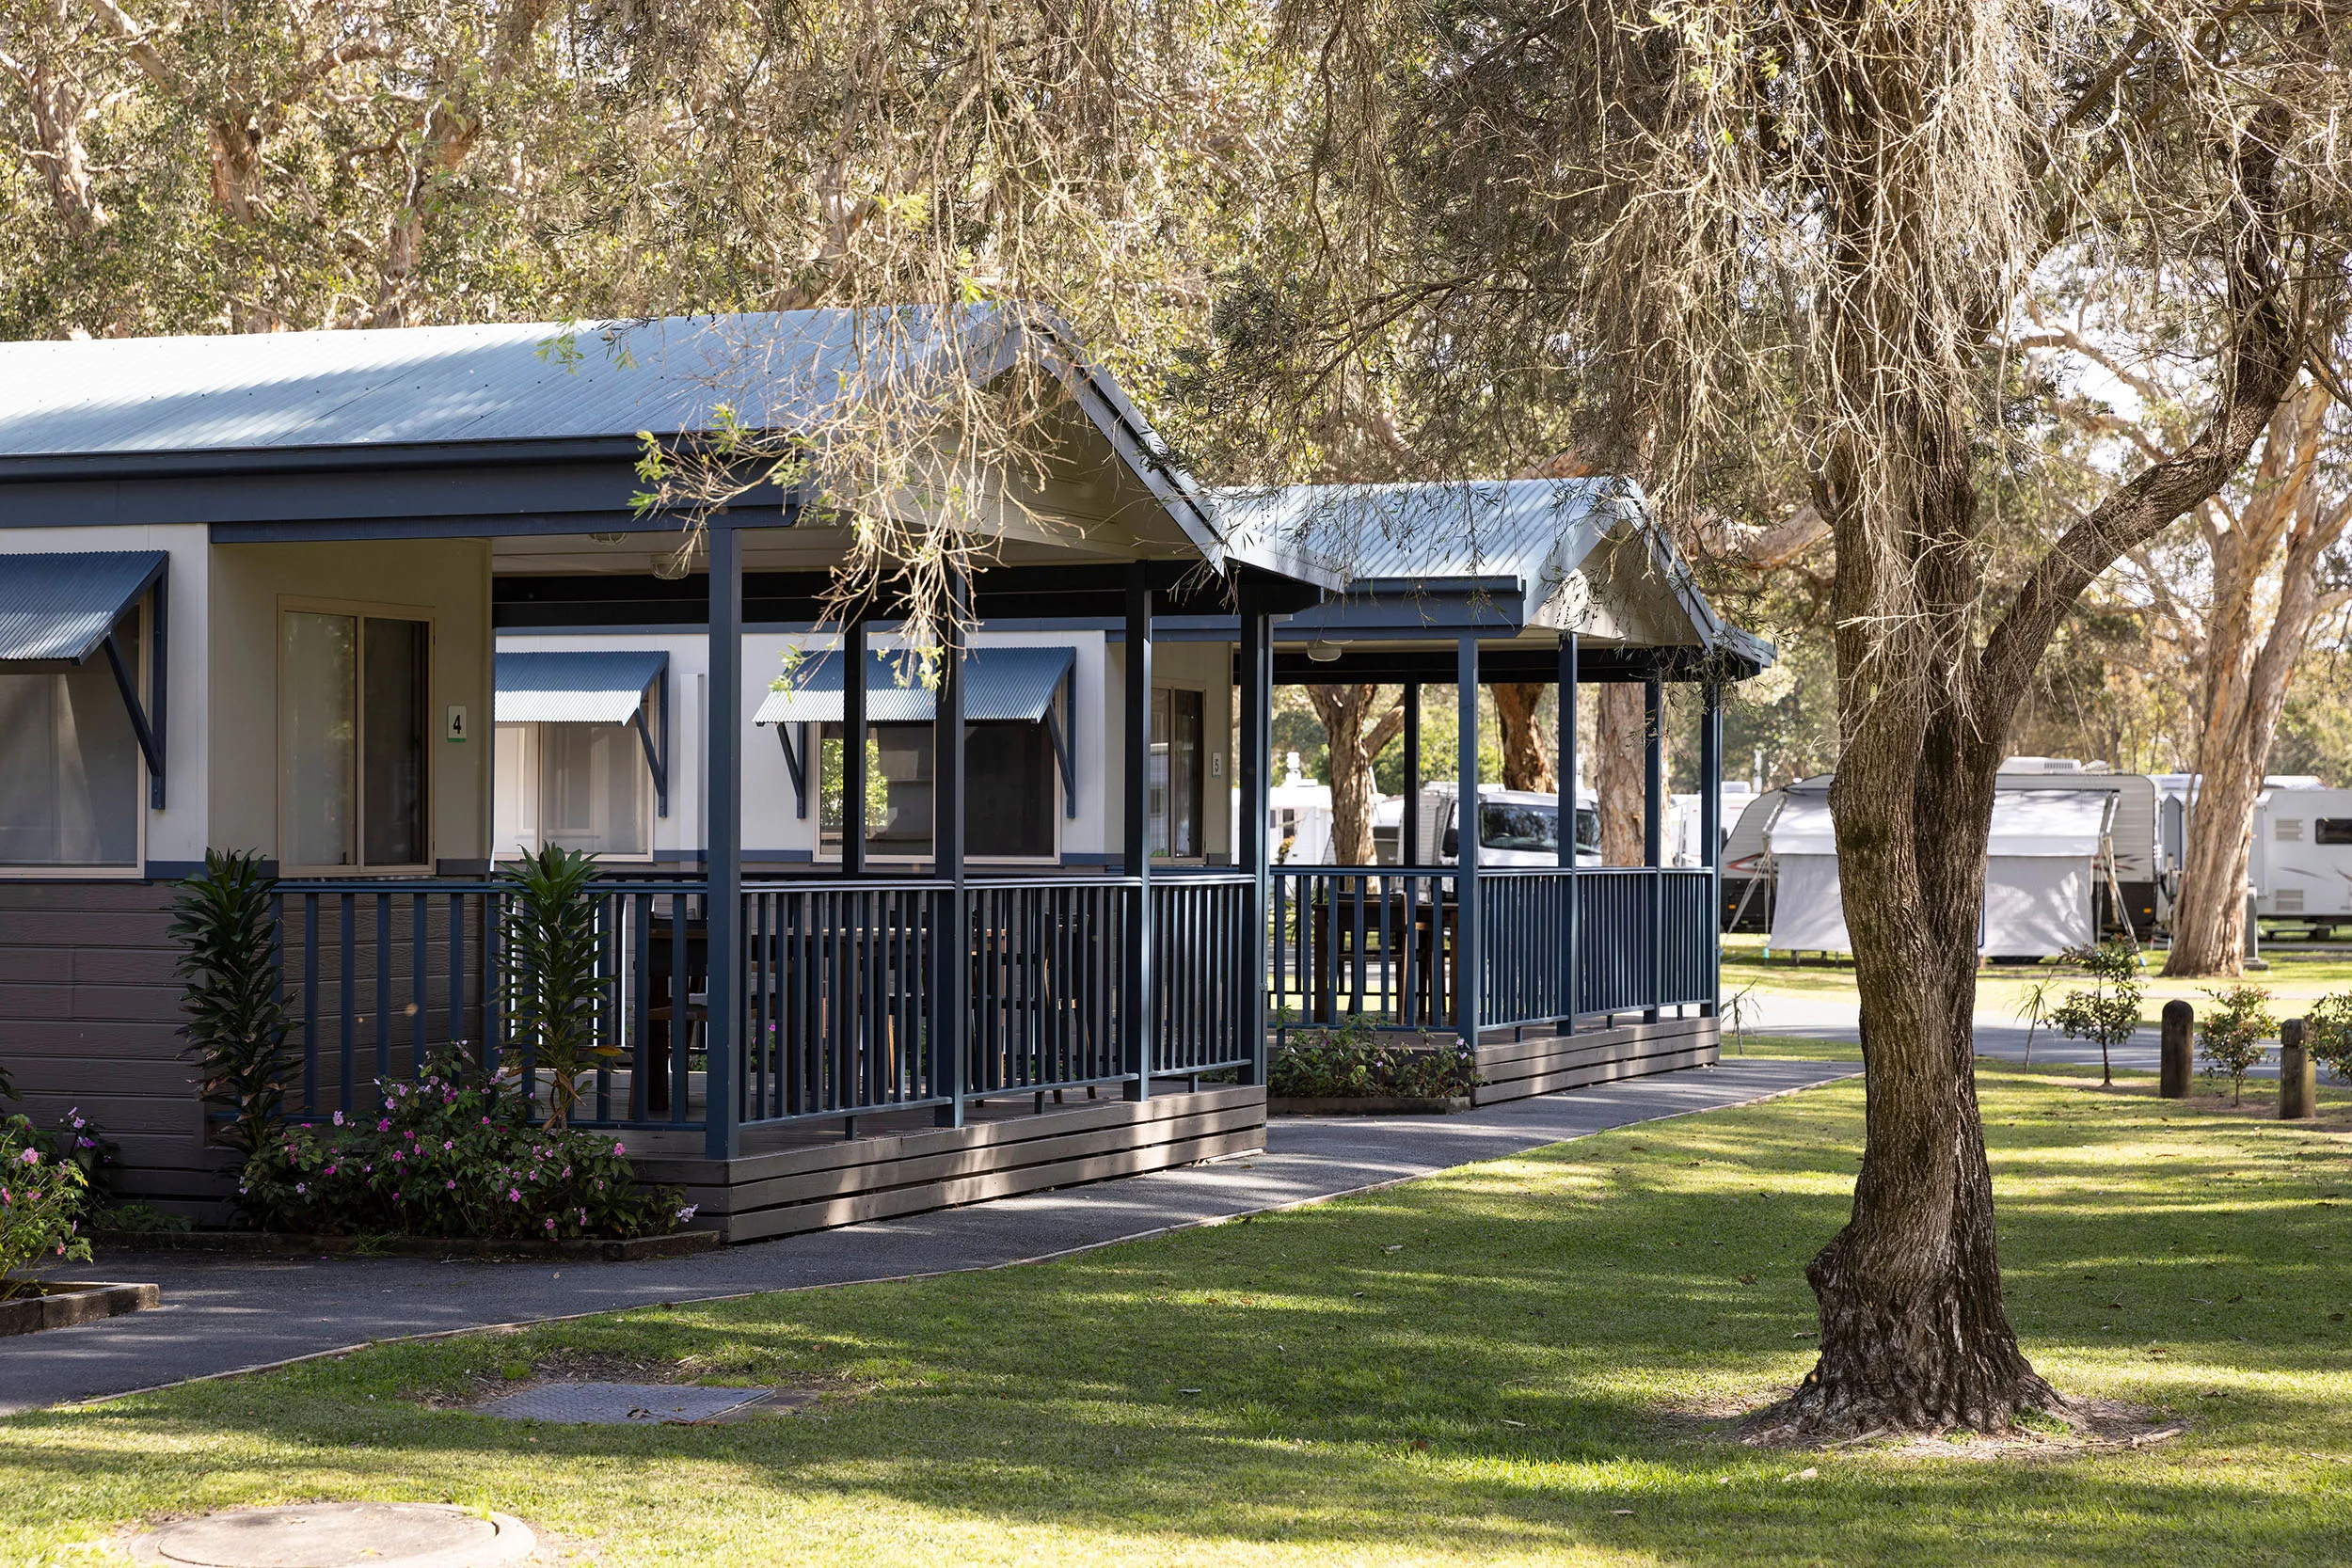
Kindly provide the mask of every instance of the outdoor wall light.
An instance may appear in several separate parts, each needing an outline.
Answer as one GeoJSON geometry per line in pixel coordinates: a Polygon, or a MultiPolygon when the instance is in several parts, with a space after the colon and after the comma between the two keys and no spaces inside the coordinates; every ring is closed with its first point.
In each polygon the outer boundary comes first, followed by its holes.
{"type": "Polygon", "coordinates": [[[1311,661],[1325,664],[1336,662],[1341,657],[1343,650],[1340,644],[1327,641],[1319,641],[1311,644],[1307,651],[1307,656],[1311,661]]]}

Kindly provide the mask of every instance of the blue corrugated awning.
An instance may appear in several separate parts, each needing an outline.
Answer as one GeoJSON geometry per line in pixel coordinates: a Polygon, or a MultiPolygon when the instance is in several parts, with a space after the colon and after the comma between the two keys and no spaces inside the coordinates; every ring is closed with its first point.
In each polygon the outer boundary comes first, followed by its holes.
{"type": "MultiPolygon", "coordinates": [[[[966,721],[1040,721],[1048,718],[1057,690],[1072,676],[1075,655],[1072,646],[986,647],[970,650],[962,660],[966,721]]],[[[837,652],[806,658],[785,678],[785,688],[769,693],[755,717],[758,724],[839,722],[844,717],[842,661],[837,652]]],[[[868,653],[866,715],[870,723],[930,722],[933,716],[933,694],[920,684],[919,670],[913,662],[884,653],[868,653]]]]}
{"type": "Polygon", "coordinates": [[[577,651],[498,652],[495,662],[495,716],[498,722],[627,723],[641,711],[647,690],[666,668],[667,654],[651,650],[580,650],[577,651]]]}
{"type": "Polygon", "coordinates": [[[0,662],[80,665],[101,647],[125,613],[161,576],[168,557],[163,551],[107,552],[0,555],[0,662]]]}

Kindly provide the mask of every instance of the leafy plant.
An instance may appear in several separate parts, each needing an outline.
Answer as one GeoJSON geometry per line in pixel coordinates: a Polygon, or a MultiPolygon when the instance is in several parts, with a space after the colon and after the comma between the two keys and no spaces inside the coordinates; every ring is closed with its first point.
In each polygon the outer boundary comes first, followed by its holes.
{"type": "Polygon", "coordinates": [[[1305,1031],[1294,1036],[1276,1052],[1269,1065],[1269,1093],[1285,1098],[1363,1098],[1451,1099],[1468,1094],[1481,1083],[1472,1049],[1458,1038],[1451,1046],[1433,1049],[1381,1044],[1370,1024],[1359,1020],[1334,1029],[1305,1031]]]}
{"type": "Polygon", "coordinates": [[[183,982],[187,1053],[199,1066],[200,1099],[218,1116],[214,1136],[249,1157],[267,1143],[282,1114],[285,1085],[296,1066],[287,1042],[291,1025],[280,983],[277,929],[272,906],[278,883],[263,871],[259,852],[207,851],[202,871],[181,884],[168,934],[182,948],[175,971],[183,982]]]}
{"type": "Polygon", "coordinates": [[[2305,1014],[2304,1044],[2312,1061],[2325,1067],[2337,1081],[2352,1080],[2352,992],[2330,994],[2313,1003],[2305,1014]]]}
{"type": "Polygon", "coordinates": [[[1744,1055],[1745,1036],[1758,1005],[1752,997],[1759,982],[1752,980],[1723,999],[1722,1013],[1729,1024],[1738,1054],[1744,1055]]]}
{"type": "Polygon", "coordinates": [[[2095,1039],[2102,1049],[2103,1085],[2112,1085],[2112,1049],[2128,1042],[2140,1026],[2142,996],[2142,958],[2137,950],[2124,942],[2110,940],[2090,948],[2072,950],[2065,956],[2083,969],[2095,982],[2091,991],[2071,990],[2048,1018],[2067,1037],[2095,1039]]]}
{"type": "Polygon", "coordinates": [[[92,1215],[92,1228],[109,1232],[141,1234],[184,1233],[193,1229],[193,1223],[187,1215],[164,1210],[144,1200],[108,1205],[92,1215]]]}
{"type": "Polygon", "coordinates": [[[2207,990],[2217,1005],[2197,1019],[2201,1054],[2210,1071],[2227,1072],[2233,1080],[2233,1105],[2241,1102],[2243,1079],[2264,1055],[2264,1042],[2277,1032],[2279,1024],[2269,1010],[2270,992],[2260,986],[2242,985],[2207,990]]]}
{"type": "Polygon", "coordinates": [[[111,1172],[120,1164],[120,1148],[76,1107],[68,1111],[64,1125],[55,1130],[41,1129],[22,1115],[9,1117],[7,1124],[46,1158],[71,1164],[82,1175],[88,1208],[94,1209],[105,1203],[111,1195],[111,1172]]]}
{"type": "Polygon", "coordinates": [[[263,1228],[338,1236],[390,1235],[501,1239],[622,1238],[674,1230],[695,1212],[676,1188],[651,1189],[638,1184],[624,1142],[611,1134],[533,1126],[525,1098],[498,1092],[485,1073],[452,1057],[440,1057],[416,1081],[377,1081],[380,1113],[282,1129],[246,1167],[240,1188],[240,1204],[263,1228]]]}
{"type": "Polygon", "coordinates": [[[0,1127],[0,1300],[23,1293],[30,1288],[14,1277],[36,1259],[54,1258],[87,1261],[91,1255],[87,1242],[77,1233],[87,1197],[86,1181],[74,1164],[47,1155],[27,1136],[31,1124],[23,1117],[12,1117],[0,1127]]]}
{"type": "Polygon", "coordinates": [[[504,922],[508,969],[507,1000],[517,1054],[506,1070],[523,1080],[527,1101],[532,1074],[543,1070],[550,1076],[548,1129],[564,1131],[578,1099],[578,1075],[623,1054],[618,1047],[602,1039],[598,1031],[600,936],[591,887],[598,866],[594,855],[550,845],[507,866],[501,876],[509,888],[504,922]]]}

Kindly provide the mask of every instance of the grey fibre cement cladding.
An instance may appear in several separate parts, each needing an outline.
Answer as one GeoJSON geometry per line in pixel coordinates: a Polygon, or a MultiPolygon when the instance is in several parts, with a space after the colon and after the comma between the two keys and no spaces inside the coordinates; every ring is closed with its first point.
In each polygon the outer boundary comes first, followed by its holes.
{"type": "Polygon", "coordinates": [[[1271,1125],[1266,1153],[675,1259],[629,1263],[491,1263],[386,1258],[230,1258],[108,1249],[66,1272],[78,1276],[158,1282],[166,1305],[154,1311],[0,1342],[0,1415],[119,1393],[390,1338],[675,1302],[998,1266],[1337,1195],[1644,1121],[1741,1104],[1853,1074],[1849,1063],[1728,1057],[1721,1066],[1589,1087],[1437,1118],[1280,1119],[1271,1125]]]}

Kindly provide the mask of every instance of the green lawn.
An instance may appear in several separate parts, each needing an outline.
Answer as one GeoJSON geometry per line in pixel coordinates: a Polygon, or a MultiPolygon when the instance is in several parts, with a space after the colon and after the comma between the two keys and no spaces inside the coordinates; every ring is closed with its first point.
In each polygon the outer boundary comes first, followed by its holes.
{"type": "MultiPolygon", "coordinates": [[[[1854,966],[1850,958],[1763,957],[1760,937],[1735,933],[1723,938],[1722,987],[1726,999],[1744,990],[1755,1002],[1776,997],[1851,1001],[1856,994],[1854,966]]],[[[2299,956],[2291,942],[2265,945],[2270,967],[2247,974],[2244,981],[2270,990],[2279,1016],[2296,1016],[2304,1005],[2328,994],[2352,990],[2352,958],[2335,955],[2299,956]]],[[[1982,1021],[2025,1022],[2021,1011],[2027,988],[2037,980],[2057,978],[2050,1001],[2054,1006],[2069,986],[2090,984],[2075,968],[2052,960],[2034,965],[1986,965],[1978,972],[1977,1017],[1982,1021]]],[[[2153,950],[2147,955],[2143,1019],[2150,1027],[2157,1025],[2165,1003],[2181,997],[2201,1011],[2209,1005],[2208,990],[2230,981],[2166,978],[2159,974],[2164,954],[2153,950]]]]}
{"type": "Polygon", "coordinates": [[[2068,1389],[2179,1411],[2187,1434],[2152,1450],[1981,1460],[1861,1448],[1795,1454],[1740,1448],[1721,1422],[1804,1372],[1813,1319],[1800,1267],[1846,1211],[1860,1134],[1860,1084],[1609,1134],[1320,1207],[1011,1271],[619,1315],[507,1336],[391,1347],[256,1378],[0,1423],[0,1560],[96,1562],[129,1523],[167,1513],[333,1497],[444,1499],[516,1512],[581,1563],[1486,1563],[2272,1564],[2343,1561],[2352,1528],[2352,1106],[2335,1098],[2320,1129],[2156,1101],[2143,1078],[2104,1094],[2076,1075],[1987,1070],[1981,1080],[2002,1196],[2011,1310],[2039,1366],[2068,1389]],[[651,1364],[682,1377],[798,1382],[834,1390],[816,1413],[707,1429],[534,1429],[426,1406],[519,1364],[595,1356],[651,1364]]]}

